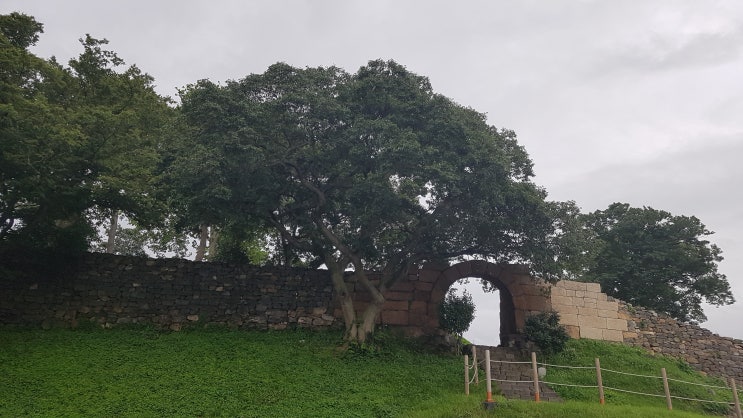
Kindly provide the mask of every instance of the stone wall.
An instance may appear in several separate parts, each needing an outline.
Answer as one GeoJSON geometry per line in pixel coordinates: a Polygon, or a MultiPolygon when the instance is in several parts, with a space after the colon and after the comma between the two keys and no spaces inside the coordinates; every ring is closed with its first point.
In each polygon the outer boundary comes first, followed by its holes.
{"type": "Polygon", "coordinates": [[[743,340],[719,336],[697,325],[681,322],[667,316],[645,309],[631,306],[620,301],[620,315],[627,321],[628,329],[623,334],[625,344],[641,347],[655,353],[681,358],[701,372],[720,377],[733,377],[739,382],[743,382],[743,340]]]}
{"type": "Polygon", "coordinates": [[[601,292],[600,285],[596,283],[587,283],[571,281],[560,281],[551,288],[551,308],[560,315],[560,321],[572,338],[585,338],[618,342],[623,342],[624,332],[628,330],[627,320],[620,317],[619,308],[619,302],[601,292]]]}
{"type": "Polygon", "coordinates": [[[720,377],[732,377],[739,381],[743,381],[743,341],[720,336],[697,325],[677,321],[672,318],[643,308],[633,307],[622,301],[614,299],[601,292],[599,284],[568,281],[560,281],[551,288],[550,297],[551,308],[560,315],[560,320],[572,338],[585,338],[618,342],[642,348],[654,353],[671,356],[682,359],[701,372],[720,377]]]}
{"type": "MultiPolygon", "coordinates": [[[[4,260],[0,265],[0,324],[19,324],[49,326],[75,326],[84,321],[92,321],[105,327],[129,324],[150,324],[162,329],[178,330],[193,324],[217,324],[246,329],[284,329],[288,327],[326,328],[344,326],[333,294],[332,283],[327,271],[298,269],[264,268],[216,263],[200,263],[177,259],[149,259],[98,254],[87,254],[63,270],[55,268],[35,269],[24,268],[13,260],[4,260]]],[[[682,358],[700,371],[719,376],[729,376],[743,382],[743,341],[719,336],[699,326],[680,322],[644,309],[631,307],[600,292],[599,284],[562,281],[551,287],[532,279],[526,270],[518,266],[498,265],[481,261],[468,261],[454,265],[427,264],[410,271],[407,279],[396,283],[385,295],[387,300],[379,319],[381,324],[404,329],[409,335],[429,335],[438,331],[438,307],[450,286],[460,278],[477,277],[488,281],[500,290],[501,341],[507,344],[523,327],[525,318],[530,314],[552,310],[559,313],[563,324],[573,338],[587,338],[622,342],[658,353],[682,358]]],[[[360,312],[369,301],[369,296],[358,284],[350,283],[356,307],[360,312]]]]}
{"type": "Polygon", "coordinates": [[[91,320],[105,327],[127,324],[152,324],[158,328],[177,330],[190,324],[217,324],[250,329],[282,329],[292,326],[323,328],[340,325],[333,313],[333,295],[332,284],[325,271],[290,269],[270,269],[214,263],[200,263],[177,259],[148,259],[97,254],[87,254],[66,269],[67,273],[58,271],[29,273],[25,275],[7,274],[0,278],[0,324],[32,324],[45,326],[75,326],[84,320],[91,320]]]}

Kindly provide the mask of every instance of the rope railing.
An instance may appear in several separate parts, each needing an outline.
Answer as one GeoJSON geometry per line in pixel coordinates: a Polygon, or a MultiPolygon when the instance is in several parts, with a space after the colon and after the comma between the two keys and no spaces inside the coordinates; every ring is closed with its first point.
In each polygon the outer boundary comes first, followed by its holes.
{"type": "Polygon", "coordinates": [[[605,386],[604,385],[604,389],[607,389],[625,393],[629,393],[631,394],[647,396],[656,397],[662,397],[660,398],[666,397],[666,395],[646,393],[644,392],[640,392],[623,389],[616,388],[605,386]]]}
{"type": "Polygon", "coordinates": [[[704,387],[718,389],[729,390],[732,389],[728,386],[720,386],[704,384],[700,383],[692,382],[676,379],[670,378],[670,377],[666,380],[670,381],[682,383],[692,385],[704,387]]]}
{"type": "Polygon", "coordinates": [[[530,364],[532,363],[527,361],[525,362],[510,361],[498,360],[490,360],[491,363],[496,363],[515,364],[530,364]]]}
{"type": "Polygon", "coordinates": [[[552,386],[573,387],[583,389],[598,389],[600,403],[605,404],[604,390],[608,390],[642,396],[646,396],[666,399],[668,409],[672,411],[672,399],[694,402],[709,403],[733,406],[736,417],[743,418],[735,380],[731,378],[728,386],[713,385],[682,380],[667,377],[665,368],[661,368],[661,376],[631,373],[612,369],[602,368],[599,359],[595,358],[595,366],[581,366],[559,365],[536,361],[536,354],[532,353],[532,361],[490,360],[490,350],[485,350],[485,360],[478,362],[476,358],[476,348],[472,345],[473,360],[471,365],[465,354],[465,371],[466,393],[469,394],[469,384],[477,381],[477,365],[486,366],[487,398],[485,402],[486,407],[493,404],[492,397],[491,382],[533,384],[534,400],[539,403],[539,387],[540,379],[538,366],[543,366],[543,372],[548,368],[583,370],[595,370],[596,384],[588,384],[553,382],[542,380],[541,383],[552,386]],[[634,377],[661,380],[663,384],[664,394],[650,393],[625,389],[612,386],[604,386],[601,372],[634,377]],[[731,391],[733,400],[729,401],[725,400],[704,399],[672,395],[669,382],[684,384],[713,389],[731,391]],[[531,364],[533,376],[532,380],[513,380],[493,378],[490,373],[493,364],[531,364]],[[469,372],[474,368],[474,376],[470,379],[469,372]]]}
{"type": "Polygon", "coordinates": [[[590,366],[575,366],[561,365],[557,365],[546,363],[536,363],[539,365],[547,367],[561,368],[576,369],[594,369],[594,367],[590,366]]]}
{"type": "Polygon", "coordinates": [[[602,372],[609,372],[618,374],[631,376],[635,377],[639,377],[657,379],[663,379],[663,377],[661,376],[646,375],[624,372],[612,370],[611,369],[601,368],[602,372]]]}
{"type": "Polygon", "coordinates": [[[492,381],[507,383],[531,383],[534,381],[530,380],[511,380],[499,379],[491,378],[492,381]]]}
{"type": "Polygon", "coordinates": [[[546,385],[563,386],[569,387],[588,388],[598,388],[598,385],[583,385],[571,384],[559,383],[544,381],[540,381],[543,383],[548,384],[546,385]]]}

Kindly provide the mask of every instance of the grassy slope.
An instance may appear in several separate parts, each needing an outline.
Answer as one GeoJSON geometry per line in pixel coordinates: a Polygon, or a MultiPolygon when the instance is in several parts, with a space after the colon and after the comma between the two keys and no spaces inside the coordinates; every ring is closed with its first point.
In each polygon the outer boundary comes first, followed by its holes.
{"type": "MultiPolygon", "coordinates": [[[[655,376],[655,378],[641,377],[603,370],[602,374],[603,386],[664,396],[664,391],[661,377],[661,368],[665,368],[669,378],[693,383],[717,386],[725,386],[725,381],[702,376],[684,362],[663,356],[654,356],[642,350],[618,344],[607,343],[590,340],[573,340],[562,354],[547,360],[547,364],[593,366],[596,357],[600,359],[602,369],[647,376],[655,376]]],[[[680,397],[728,402],[732,402],[732,390],[706,387],[674,381],[669,381],[671,395],[680,397]]],[[[549,382],[596,385],[595,370],[576,370],[548,367],[548,373],[544,380],[549,382]]],[[[666,403],[665,397],[640,396],[607,389],[605,393],[606,403],[614,405],[639,405],[665,407],[666,403]]],[[[727,413],[727,405],[695,402],[673,399],[673,409],[689,410],[702,413],[723,414],[727,413]]],[[[597,390],[555,386],[556,391],[565,398],[593,402],[597,399],[597,390]]]]}
{"type": "Polygon", "coordinates": [[[594,403],[572,402],[556,405],[501,400],[497,414],[483,412],[480,402],[484,397],[484,383],[468,397],[463,395],[461,362],[460,358],[414,353],[397,343],[388,343],[381,352],[371,355],[341,354],[335,348],[339,342],[337,334],[300,332],[252,333],[211,330],[162,334],[147,330],[70,331],[0,330],[0,416],[234,416],[257,417],[477,417],[481,416],[518,417],[634,417],[693,416],[676,413],[669,415],[663,407],[599,406],[594,403]]]}

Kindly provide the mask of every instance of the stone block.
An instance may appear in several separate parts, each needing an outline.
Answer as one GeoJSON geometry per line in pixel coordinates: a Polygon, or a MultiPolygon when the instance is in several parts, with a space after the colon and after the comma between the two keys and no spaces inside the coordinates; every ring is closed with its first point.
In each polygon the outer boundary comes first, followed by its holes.
{"type": "Polygon", "coordinates": [[[409,316],[408,317],[408,321],[409,325],[419,327],[427,325],[429,318],[425,313],[421,314],[416,312],[410,312],[409,316]]]}
{"type": "Polygon", "coordinates": [[[410,302],[410,306],[409,310],[411,313],[422,314],[426,314],[428,307],[428,303],[424,301],[412,301],[414,302],[410,302]]]}
{"type": "Polygon", "coordinates": [[[431,291],[428,291],[416,290],[413,295],[413,300],[416,301],[428,301],[432,299],[431,296],[431,291]]]}
{"type": "Polygon", "coordinates": [[[553,306],[574,306],[573,299],[573,298],[553,294],[550,299],[553,306]]]}
{"type": "Polygon", "coordinates": [[[388,291],[390,292],[386,292],[384,296],[387,301],[406,301],[411,300],[413,296],[413,292],[411,292],[410,292],[388,291]]]}
{"type": "Polygon", "coordinates": [[[460,278],[462,278],[467,277],[472,275],[472,263],[470,262],[462,262],[452,266],[452,269],[455,269],[460,278]]]}
{"type": "Polygon", "coordinates": [[[415,285],[415,290],[431,291],[433,288],[433,283],[421,281],[418,281],[415,285]]]}
{"type": "Polygon", "coordinates": [[[598,301],[595,299],[588,298],[584,298],[582,299],[583,303],[583,306],[589,308],[598,308],[598,301]]]}
{"type": "Polygon", "coordinates": [[[607,323],[607,329],[611,330],[626,331],[628,330],[627,321],[622,319],[608,319],[610,318],[606,319],[607,323]]]}
{"type": "Polygon", "coordinates": [[[560,322],[562,325],[571,326],[578,326],[580,325],[579,321],[578,316],[577,314],[562,314],[564,315],[560,315],[560,322]]]}
{"type": "Polygon", "coordinates": [[[439,277],[441,273],[442,272],[435,270],[424,269],[420,271],[419,276],[419,282],[432,283],[436,282],[439,277]]]}
{"type": "Polygon", "coordinates": [[[582,290],[576,290],[575,293],[575,297],[584,298],[586,297],[586,292],[582,290]]]}
{"type": "Polygon", "coordinates": [[[551,297],[560,296],[566,296],[566,291],[565,289],[561,287],[553,286],[550,290],[551,297]]]}
{"type": "Polygon", "coordinates": [[[585,338],[589,339],[602,340],[603,338],[603,330],[599,328],[595,328],[586,326],[580,326],[580,338],[585,338]]]}
{"type": "Polygon", "coordinates": [[[407,301],[400,301],[388,300],[384,303],[383,308],[383,310],[401,311],[405,311],[409,310],[409,302],[407,301]]]}
{"type": "Polygon", "coordinates": [[[543,296],[533,295],[529,295],[524,298],[525,304],[520,307],[527,310],[536,311],[543,311],[547,310],[548,306],[548,299],[543,296]]]}
{"type": "Polygon", "coordinates": [[[578,314],[578,310],[579,308],[574,306],[568,305],[561,305],[555,306],[553,303],[553,310],[555,310],[559,315],[572,314],[578,314]]]}
{"type": "Polygon", "coordinates": [[[579,315],[578,317],[579,325],[581,329],[584,327],[602,329],[606,329],[607,322],[606,324],[607,318],[602,318],[595,316],[585,316],[579,315]]]}
{"type": "Polygon", "coordinates": [[[578,314],[584,316],[592,316],[599,317],[598,310],[594,308],[584,307],[578,307],[577,310],[578,310],[578,314]]]}
{"type": "Polygon", "coordinates": [[[487,268],[489,264],[487,261],[481,260],[474,260],[469,263],[471,266],[471,273],[469,274],[475,275],[479,277],[485,275],[487,272],[487,268]]]}
{"type": "Polygon", "coordinates": [[[616,312],[618,312],[619,307],[618,302],[614,301],[611,302],[607,301],[598,301],[597,304],[597,308],[603,310],[610,310],[616,312]]]}
{"type": "Polygon", "coordinates": [[[392,286],[390,290],[393,292],[410,292],[414,290],[415,288],[415,284],[414,282],[406,281],[398,281],[392,286]]]}
{"type": "Polygon", "coordinates": [[[444,279],[445,278],[449,281],[453,282],[463,277],[459,272],[459,270],[455,268],[450,268],[443,272],[444,279]]]}
{"type": "Polygon", "coordinates": [[[616,311],[606,310],[598,310],[598,316],[607,318],[616,319],[620,316],[618,314],[616,311]]]}
{"type": "Polygon", "coordinates": [[[585,290],[589,292],[600,293],[601,293],[601,288],[599,283],[585,283],[585,290]]]}
{"type": "Polygon", "coordinates": [[[559,283],[563,283],[564,288],[568,290],[579,291],[585,291],[586,289],[586,283],[579,282],[573,281],[562,281],[559,283]]]}
{"type": "Polygon", "coordinates": [[[383,324],[390,325],[409,325],[409,313],[406,311],[382,311],[381,316],[381,320],[383,324]]]}
{"type": "Polygon", "coordinates": [[[594,300],[598,301],[600,293],[592,292],[585,292],[585,293],[584,297],[588,299],[594,300]]]}
{"type": "Polygon", "coordinates": [[[603,330],[602,331],[602,339],[606,341],[623,342],[623,332],[619,330],[605,329],[603,330]]]}
{"type": "Polygon", "coordinates": [[[566,289],[566,282],[568,282],[564,280],[560,280],[554,284],[554,288],[555,287],[563,289],[566,289]]]}
{"type": "Polygon", "coordinates": [[[564,327],[569,337],[575,339],[580,339],[580,328],[577,326],[569,325],[565,325],[564,327]]]}
{"type": "Polygon", "coordinates": [[[499,265],[489,263],[487,267],[486,274],[489,276],[494,277],[498,277],[501,275],[502,271],[502,267],[499,265]]]}

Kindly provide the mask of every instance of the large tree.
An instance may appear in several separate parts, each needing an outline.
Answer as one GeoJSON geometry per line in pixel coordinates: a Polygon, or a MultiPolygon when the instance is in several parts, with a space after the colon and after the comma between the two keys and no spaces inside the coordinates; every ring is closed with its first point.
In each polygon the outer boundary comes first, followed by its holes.
{"type": "Polygon", "coordinates": [[[227,195],[224,207],[231,215],[275,228],[300,259],[317,258],[329,268],[346,323],[346,339],[362,343],[372,332],[385,299],[385,293],[397,280],[404,280],[412,266],[424,261],[479,257],[495,261],[525,263],[546,277],[556,271],[553,208],[545,200],[546,193],[531,182],[532,163],[512,132],[488,126],[483,115],[433,92],[428,79],[414,74],[395,62],[373,61],[352,75],[334,67],[297,69],[279,62],[265,72],[219,86],[205,81],[189,87],[182,94],[182,109],[200,138],[219,145],[227,195]],[[371,294],[371,303],[359,315],[351,297],[350,280],[371,294]],[[366,275],[369,270],[379,271],[382,277],[375,281],[366,275]]]}
{"type": "Polygon", "coordinates": [[[701,305],[703,301],[713,305],[722,305],[735,303],[726,276],[718,272],[718,264],[722,259],[720,248],[706,239],[712,234],[698,218],[691,216],[675,216],[668,212],[647,207],[635,208],[623,203],[614,203],[605,210],[600,210],[583,216],[587,230],[593,234],[592,239],[583,242],[590,244],[592,257],[584,267],[583,280],[601,283],[603,291],[625,301],[661,312],[683,321],[706,321],[701,305]]]}
{"type": "Polygon", "coordinates": [[[40,59],[27,50],[36,42],[43,26],[31,17],[17,13],[0,16],[0,84],[0,242],[49,249],[86,249],[96,221],[103,217],[116,220],[120,212],[144,224],[153,222],[159,213],[157,200],[153,198],[151,178],[159,159],[157,143],[160,130],[170,115],[168,100],[154,93],[153,79],[135,66],[123,67],[124,62],[113,52],[103,48],[107,42],[87,36],[81,40],[83,52],[66,67],[51,59],[40,59]]]}

